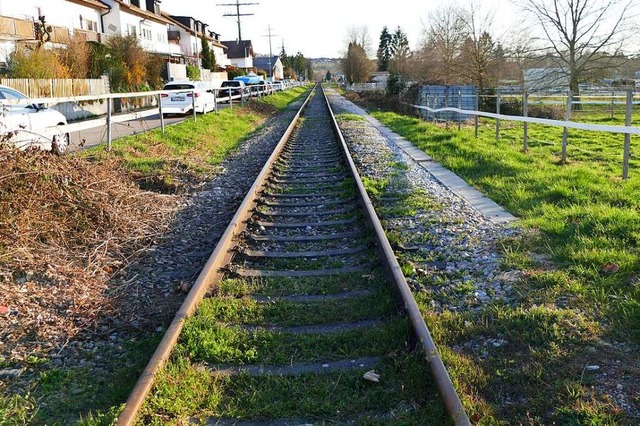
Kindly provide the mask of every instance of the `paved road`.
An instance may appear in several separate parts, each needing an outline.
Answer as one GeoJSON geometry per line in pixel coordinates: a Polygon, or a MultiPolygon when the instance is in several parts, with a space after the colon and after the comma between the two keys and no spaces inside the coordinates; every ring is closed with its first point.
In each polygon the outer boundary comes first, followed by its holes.
{"type": "MultiPolygon", "coordinates": [[[[159,113],[142,119],[119,123],[112,124],[112,136],[113,140],[126,136],[142,133],[152,129],[160,127],[160,120],[159,113]]],[[[101,126],[79,132],[74,132],[70,134],[70,150],[72,151],[99,145],[106,142],[106,126],[101,126]]],[[[165,118],[165,125],[177,123],[192,118],[191,114],[186,116],[174,116],[165,118]]]]}
{"type": "MultiPolygon", "coordinates": [[[[112,139],[115,140],[122,137],[146,132],[146,131],[161,127],[159,113],[151,116],[144,118],[121,123],[116,123],[112,124],[112,139]]],[[[106,143],[106,126],[101,126],[79,132],[74,132],[70,133],[70,152],[80,150],[106,143]]],[[[192,119],[192,114],[188,114],[184,116],[178,116],[174,115],[165,118],[165,125],[169,125],[181,122],[185,120],[192,119]]],[[[229,104],[218,104],[219,109],[229,108],[229,104]]]]}

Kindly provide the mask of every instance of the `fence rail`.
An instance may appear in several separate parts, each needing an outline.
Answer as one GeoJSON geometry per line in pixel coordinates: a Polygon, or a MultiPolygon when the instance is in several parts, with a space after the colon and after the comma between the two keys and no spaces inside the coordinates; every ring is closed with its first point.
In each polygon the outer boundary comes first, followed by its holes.
{"type": "MultiPolygon", "coordinates": [[[[446,96],[443,103],[424,96],[419,100],[427,105],[420,105],[406,104],[419,111],[423,118],[438,121],[439,114],[444,114],[446,121],[453,121],[452,117],[457,117],[459,131],[461,122],[468,116],[474,116],[475,124],[475,136],[478,137],[479,117],[495,119],[495,140],[500,141],[500,120],[523,122],[523,150],[528,150],[528,123],[538,124],[563,128],[561,162],[565,163],[567,159],[567,149],[569,142],[568,129],[576,129],[588,131],[616,133],[624,135],[624,144],[622,174],[623,179],[628,179],[630,152],[630,141],[631,135],[640,135],[640,127],[631,125],[634,102],[634,90],[627,90],[625,100],[625,125],[616,125],[585,123],[570,121],[571,114],[575,105],[588,105],[589,102],[575,101],[570,92],[562,99],[554,100],[555,105],[565,103],[564,120],[528,117],[529,96],[526,92],[521,96],[523,103],[523,115],[514,115],[500,114],[501,94],[490,96],[496,99],[495,113],[478,110],[480,95],[465,96],[475,98],[475,108],[462,107],[463,96],[458,89],[454,96],[446,96]]],[[[616,97],[611,97],[611,117],[613,118],[613,105],[617,104],[616,97]]]]}

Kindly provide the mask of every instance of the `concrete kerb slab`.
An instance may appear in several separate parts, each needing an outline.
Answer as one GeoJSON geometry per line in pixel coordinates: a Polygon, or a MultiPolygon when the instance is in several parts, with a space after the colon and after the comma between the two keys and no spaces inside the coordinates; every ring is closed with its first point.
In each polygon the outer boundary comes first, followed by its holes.
{"type": "Polygon", "coordinates": [[[514,222],[516,218],[499,205],[476,189],[467,184],[464,180],[451,171],[447,169],[403,137],[392,131],[377,120],[369,115],[364,109],[356,106],[355,110],[357,114],[364,116],[366,120],[378,130],[386,138],[394,143],[415,161],[424,169],[437,179],[440,183],[466,202],[473,208],[482,214],[490,221],[497,224],[504,224],[514,222]]]}

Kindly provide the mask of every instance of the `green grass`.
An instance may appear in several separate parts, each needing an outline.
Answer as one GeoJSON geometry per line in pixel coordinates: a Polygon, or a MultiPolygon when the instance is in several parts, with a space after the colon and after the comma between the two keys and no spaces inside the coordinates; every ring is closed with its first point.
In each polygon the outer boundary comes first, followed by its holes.
{"type": "Polygon", "coordinates": [[[285,91],[278,92],[269,96],[259,98],[256,102],[272,106],[280,110],[288,108],[291,103],[306,98],[309,92],[309,87],[305,86],[300,86],[298,87],[292,88],[285,91]]]}
{"type": "MultiPolygon", "coordinates": [[[[617,135],[570,131],[570,144],[569,165],[558,165],[558,146],[538,143],[534,140],[561,141],[561,129],[553,129],[543,126],[531,126],[530,133],[533,139],[528,154],[520,151],[520,126],[504,129],[500,141],[495,141],[492,127],[483,124],[478,139],[473,138],[473,129],[465,128],[459,133],[392,113],[373,113],[376,117],[406,137],[488,196],[521,218],[521,225],[541,233],[534,249],[549,254],[570,273],[570,279],[581,283],[580,307],[588,309],[595,302],[620,333],[640,338],[640,288],[632,283],[632,279],[640,264],[638,254],[640,231],[640,163],[634,155],[631,162],[631,179],[624,181],[620,179],[621,137],[617,135]],[[619,271],[609,275],[599,271],[607,264],[619,265],[619,271]],[[601,306],[601,292],[614,297],[601,306]]],[[[565,296],[572,297],[577,295],[570,289],[565,289],[565,296]]]]}
{"type": "Polygon", "coordinates": [[[207,318],[210,323],[220,322],[225,323],[252,324],[268,324],[282,326],[291,326],[315,324],[329,324],[339,321],[350,322],[374,318],[387,315],[395,310],[390,291],[386,290],[374,294],[360,296],[345,300],[326,300],[315,302],[295,302],[284,300],[275,300],[267,302],[259,302],[249,298],[237,299],[215,297],[205,300],[200,306],[198,313],[203,318],[207,318]]]}
{"type": "Polygon", "coordinates": [[[277,297],[296,295],[309,295],[332,294],[348,291],[370,289],[380,289],[384,285],[383,278],[383,272],[378,270],[367,273],[359,273],[345,274],[337,276],[319,277],[281,278],[259,278],[237,279],[225,279],[219,284],[218,295],[225,296],[240,297],[251,294],[258,294],[266,296],[277,297]]]}
{"type": "Polygon", "coordinates": [[[156,189],[161,191],[172,192],[183,189],[192,183],[206,179],[216,172],[217,168],[224,158],[254,132],[263,122],[266,116],[247,108],[222,109],[218,114],[199,115],[196,121],[189,119],[179,124],[166,127],[164,134],[158,129],[137,135],[124,137],[113,142],[111,153],[107,152],[103,146],[90,149],[80,154],[96,161],[106,160],[111,157],[119,159],[134,179],[147,189],[156,189]]]}
{"type": "Polygon", "coordinates": [[[389,347],[402,347],[412,332],[406,319],[391,319],[386,324],[338,333],[320,334],[295,334],[262,330],[244,330],[238,327],[230,327],[203,315],[197,314],[188,320],[181,336],[181,343],[175,352],[188,358],[213,364],[222,364],[232,362],[243,364],[278,365],[286,365],[290,363],[304,363],[323,362],[369,356],[384,356],[389,347]]]}
{"type": "Polygon", "coordinates": [[[143,368],[160,339],[158,335],[141,341],[126,343],[123,358],[107,350],[93,354],[104,359],[113,361],[104,371],[98,372],[88,367],[80,367],[68,368],[43,365],[33,373],[35,377],[28,393],[24,395],[13,394],[0,396],[0,425],[46,424],[51,425],[83,424],[88,425],[111,425],[143,368]]]}
{"type": "Polygon", "coordinates": [[[175,359],[159,376],[154,392],[154,398],[149,400],[143,410],[142,424],[178,424],[190,417],[202,419],[211,418],[262,419],[299,419],[324,422],[344,421],[354,417],[358,418],[360,424],[405,424],[403,418],[411,418],[414,410],[420,410],[424,424],[443,425],[450,424],[428,375],[427,367],[420,357],[414,354],[390,356],[375,369],[381,376],[381,383],[371,383],[362,379],[362,373],[345,372],[340,374],[306,375],[292,378],[275,376],[251,377],[244,375],[228,377],[215,377],[209,372],[183,359],[175,359]],[[373,418],[376,414],[392,411],[397,412],[397,419],[388,419],[381,423],[373,418]],[[368,419],[360,415],[370,412],[368,419]]]}
{"type": "MultiPolygon", "coordinates": [[[[640,289],[636,277],[640,262],[638,255],[640,230],[640,160],[632,152],[630,180],[621,180],[622,136],[570,130],[568,164],[559,164],[562,129],[529,125],[529,152],[522,152],[522,126],[502,121],[500,140],[496,142],[493,123],[482,120],[478,139],[473,138],[473,127],[465,127],[459,132],[393,113],[373,112],[374,116],[520,218],[519,223],[526,231],[523,236],[503,240],[503,268],[524,270],[524,278],[513,285],[517,296],[515,306],[491,304],[474,313],[431,313],[431,295],[418,292],[419,303],[470,414],[485,425],[503,421],[512,424],[633,424],[610,401],[592,391],[593,374],[583,374],[584,366],[593,363],[607,364],[618,360],[631,365],[638,361],[634,355],[599,351],[596,358],[586,350],[598,346],[599,339],[613,339],[633,344],[640,343],[640,289]],[[487,338],[507,341],[504,345],[488,348],[481,346],[487,338]],[[463,345],[475,341],[480,347],[475,349],[463,345]],[[538,262],[540,253],[548,261],[538,262]]],[[[621,123],[584,113],[578,120],[621,123]]],[[[469,289],[462,285],[452,289],[463,293],[469,289]]]]}

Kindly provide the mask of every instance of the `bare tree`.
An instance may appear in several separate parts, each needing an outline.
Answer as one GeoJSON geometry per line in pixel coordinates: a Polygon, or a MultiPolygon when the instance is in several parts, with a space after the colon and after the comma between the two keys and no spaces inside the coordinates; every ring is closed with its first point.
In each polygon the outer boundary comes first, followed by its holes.
{"type": "Polygon", "coordinates": [[[423,24],[422,35],[423,39],[420,53],[424,66],[427,79],[439,83],[449,84],[455,81],[458,71],[458,61],[462,44],[466,37],[462,12],[457,6],[446,6],[438,9],[429,15],[427,23],[423,24]]]}
{"type": "Polygon", "coordinates": [[[491,86],[495,87],[499,79],[503,60],[504,52],[500,44],[495,42],[491,33],[494,13],[482,13],[478,4],[472,2],[468,10],[463,13],[461,19],[464,24],[463,30],[466,37],[461,47],[459,69],[463,81],[467,81],[476,85],[481,94],[486,88],[491,86]]]}
{"type": "Polygon", "coordinates": [[[531,34],[522,21],[517,26],[510,30],[506,37],[507,44],[505,48],[506,56],[508,60],[505,66],[508,69],[512,69],[512,75],[517,77],[518,83],[523,88],[525,84],[525,75],[524,71],[526,67],[535,62],[538,51],[534,45],[531,34]]]}
{"type": "Polygon", "coordinates": [[[618,66],[619,62],[613,59],[621,51],[628,33],[631,5],[634,0],[521,0],[522,8],[535,17],[544,35],[542,39],[568,78],[571,91],[577,96],[579,95],[579,83],[593,76],[618,66]]]}
{"type": "Polygon", "coordinates": [[[355,25],[347,28],[347,39],[345,44],[347,45],[351,43],[359,45],[363,48],[367,56],[368,57],[372,56],[372,43],[371,38],[369,34],[368,27],[365,25],[359,26],[355,25]]]}

